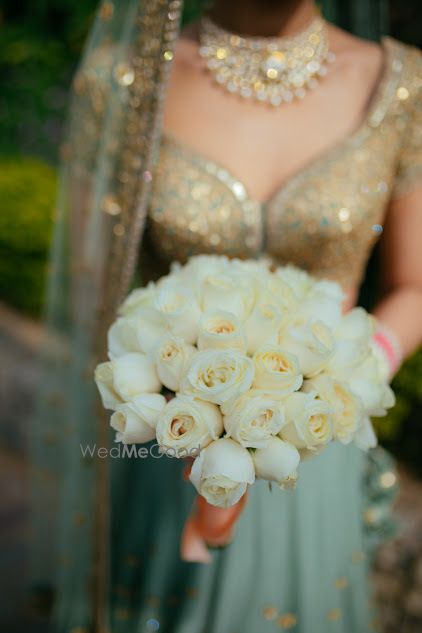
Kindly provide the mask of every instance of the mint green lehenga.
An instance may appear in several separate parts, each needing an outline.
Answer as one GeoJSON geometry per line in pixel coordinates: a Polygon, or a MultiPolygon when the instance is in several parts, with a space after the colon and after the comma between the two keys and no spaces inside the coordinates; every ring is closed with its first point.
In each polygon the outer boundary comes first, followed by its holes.
{"type": "Polygon", "coordinates": [[[178,551],[180,534],[193,499],[193,489],[182,481],[180,464],[167,460],[149,460],[125,464],[125,495],[120,484],[113,503],[115,548],[113,558],[112,631],[148,631],[148,619],[158,620],[162,631],[182,633],[262,633],[287,629],[304,632],[334,631],[362,633],[369,630],[368,591],[362,539],[360,478],[362,458],[358,451],[332,445],[326,455],[303,465],[297,490],[293,493],[270,492],[266,483],[260,482],[251,490],[248,505],[239,523],[234,541],[230,546],[214,553],[212,565],[181,563],[178,551]],[[143,501],[133,504],[134,497],[143,501]]]}
{"type": "Polygon", "coordinates": [[[144,282],[150,272],[197,252],[219,252],[242,257],[257,257],[263,250],[280,262],[290,261],[322,276],[359,285],[375,236],[371,227],[382,224],[388,199],[405,191],[421,173],[420,128],[420,53],[390,39],[383,40],[386,67],[368,112],[357,130],[297,174],[265,206],[253,201],[233,175],[165,134],[160,138],[162,99],[178,23],[179,1],[152,0],[147,4],[128,0],[119,4],[103,3],[84,61],[75,79],[69,143],[65,148],[60,207],[52,264],[49,318],[51,329],[38,417],[33,429],[35,498],[34,533],[39,535],[30,570],[35,590],[53,595],[53,630],[62,633],[140,633],[159,630],[165,633],[267,633],[289,629],[299,633],[364,633],[370,630],[371,612],[363,515],[368,502],[363,484],[369,458],[356,448],[332,445],[322,455],[303,463],[295,492],[271,491],[263,481],[253,486],[232,545],[214,552],[211,565],[181,562],[179,554],[180,534],[194,498],[194,488],[182,480],[182,463],[168,458],[88,460],[81,457],[80,444],[110,445],[107,419],[101,415],[93,385],[92,368],[105,349],[99,345],[121,299],[134,275],[137,250],[142,241],[141,265],[144,282]],[[196,213],[205,224],[202,232],[192,228],[196,213]],[[347,228],[337,211],[348,208],[347,228]],[[397,99],[397,88],[405,88],[407,99],[397,99]]]}

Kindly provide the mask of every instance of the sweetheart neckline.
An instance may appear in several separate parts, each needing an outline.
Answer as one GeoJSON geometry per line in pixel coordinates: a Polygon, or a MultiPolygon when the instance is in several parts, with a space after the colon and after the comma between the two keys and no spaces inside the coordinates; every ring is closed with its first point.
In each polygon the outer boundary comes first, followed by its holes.
{"type": "MultiPolygon", "coordinates": [[[[292,187],[303,179],[308,173],[324,164],[346,148],[357,143],[372,129],[378,127],[384,117],[386,108],[389,101],[388,97],[393,95],[402,67],[401,60],[394,56],[395,40],[389,37],[385,37],[380,41],[384,51],[384,63],[379,79],[371,97],[369,107],[359,123],[352,131],[347,133],[326,149],[312,157],[301,167],[281,183],[272,194],[262,201],[255,198],[251,195],[247,186],[234,172],[223,164],[200,152],[173,134],[164,130],[162,134],[162,142],[176,148],[189,159],[208,171],[206,166],[211,166],[216,177],[221,173],[225,176],[219,179],[227,184],[227,180],[243,189],[242,195],[236,197],[262,209],[270,206],[285,195],[292,187]],[[382,107],[384,100],[386,107],[382,107]]],[[[398,48],[402,57],[404,51],[398,48]]]]}

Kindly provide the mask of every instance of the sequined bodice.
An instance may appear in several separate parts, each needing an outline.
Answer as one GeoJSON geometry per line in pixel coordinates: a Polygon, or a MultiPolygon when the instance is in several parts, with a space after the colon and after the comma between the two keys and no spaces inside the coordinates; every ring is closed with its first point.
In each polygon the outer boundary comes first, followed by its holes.
{"type": "Polygon", "coordinates": [[[321,156],[317,157],[294,176],[266,203],[259,203],[250,197],[244,185],[220,165],[200,155],[169,136],[164,136],[154,180],[149,217],[149,232],[155,250],[167,260],[184,260],[192,254],[215,252],[243,258],[254,257],[264,252],[278,263],[292,263],[320,276],[337,279],[346,287],[359,285],[370,252],[382,229],[387,203],[391,197],[404,191],[413,177],[422,174],[421,69],[420,52],[390,39],[385,39],[386,67],[370,110],[359,128],[321,156]]]}

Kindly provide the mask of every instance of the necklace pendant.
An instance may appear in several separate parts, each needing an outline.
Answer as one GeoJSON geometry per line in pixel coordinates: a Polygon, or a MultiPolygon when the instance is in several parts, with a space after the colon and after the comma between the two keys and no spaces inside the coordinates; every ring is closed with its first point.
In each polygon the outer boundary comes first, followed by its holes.
{"type": "Polygon", "coordinates": [[[287,69],[287,64],[286,55],[281,51],[276,51],[269,54],[262,64],[262,68],[264,72],[266,77],[270,80],[279,80],[282,75],[287,69]]]}

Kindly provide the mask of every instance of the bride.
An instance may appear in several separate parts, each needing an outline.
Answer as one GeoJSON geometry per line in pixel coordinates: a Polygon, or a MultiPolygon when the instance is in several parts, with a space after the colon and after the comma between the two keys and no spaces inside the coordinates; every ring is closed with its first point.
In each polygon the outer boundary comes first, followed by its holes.
{"type": "MultiPolygon", "coordinates": [[[[422,340],[422,259],[419,239],[422,229],[422,66],[419,52],[387,37],[378,44],[357,38],[320,18],[313,0],[215,0],[202,18],[178,31],[181,1],[113,2],[104,1],[75,82],[68,141],[62,148],[64,164],[49,296],[50,341],[38,427],[34,427],[35,484],[39,489],[34,520],[38,540],[31,573],[40,592],[54,587],[53,625],[60,632],[260,633],[290,629],[302,633],[369,631],[371,622],[362,518],[364,499],[362,480],[365,457],[355,448],[334,445],[304,465],[295,492],[270,492],[263,482],[254,486],[236,528],[235,540],[227,547],[213,551],[211,564],[181,561],[179,540],[194,498],[193,487],[183,482],[181,462],[169,459],[82,459],[81,445],[109,446],[108,421],[100,412],[93,390],[92,367],[105,355],[106,331],[132,280],[145,282],[164,273],[173,260],[185,261],[192,254],[219,253],[242,258],[268,257],[278,264],[290,262],[316,275],[341,282],[346,295],[344,311],[356,305],[368,257],[380,236],[383,292],[373,311],[378,323],[376,339],[394,375],[402,361],[422,340]]],[[[218,508],[209,517],[218,524],[218,508]]]]}

